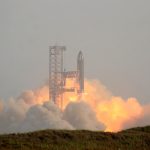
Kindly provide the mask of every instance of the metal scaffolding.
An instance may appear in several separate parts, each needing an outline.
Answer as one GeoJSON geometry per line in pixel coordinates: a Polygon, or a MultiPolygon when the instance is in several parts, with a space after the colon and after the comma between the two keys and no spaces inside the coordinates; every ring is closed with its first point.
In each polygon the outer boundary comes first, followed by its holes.
{"type": "Polygon", "coordinates": [[[49,80],[50,88],[49,92],[50,98],[55,104],[59,105],[59,101],[56,101],[61,98],[62,100],[62,97],[59,97],[63,95],[61,94],[63,90],[63,79],[62,75],[63,69],[63,53],[66,49],[66,47],[64,46],[50,46],[50,60],[49,75],[50,79],[49,80]]]}
{"type": "Polygon", "coordinates": [[[64,46],[50,46],[49,51],[50,49],[49,58],[50,58],[49,63],[49,99],[53,101],[55,104],[61,108],[63,108],[63,93],[68,92],[76,92],[77,90],[77,94],[81,94],[84,90],[84,64],[83,55],[81,51],[79,53],[77,59],[77,70],[75,71],[64,71],[63,66],[63,53],[66,49],[66,47],[64,46]],[[66,88],[66,81],[68,78],[75,79],[75,80],[78,85],[76,88],[73,84],[73,86],[69,88],[66,88]]]}

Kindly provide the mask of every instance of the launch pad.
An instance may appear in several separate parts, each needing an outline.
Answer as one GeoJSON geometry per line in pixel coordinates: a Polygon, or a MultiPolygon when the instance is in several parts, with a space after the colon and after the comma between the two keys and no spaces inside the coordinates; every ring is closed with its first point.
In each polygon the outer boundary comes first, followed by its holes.
{"type": "Polygon", "coordinates": [[[63,59],[63,54],[66,49],[66,47],[64,46],[50,46],[49,49],[49,71],[49,97],[55,104],[61,108],[63,108],[63,94],[67,92],[73,92],[81,96],[84,91],[84,61],[83,54],[81,51],[78,53],[77,60],[77,67],[75,71],[68,71],[64,70],[63,59]],[[66,83],[67,79],[75,80],[75,84],[68,88],[66,87],[66,83]]]}

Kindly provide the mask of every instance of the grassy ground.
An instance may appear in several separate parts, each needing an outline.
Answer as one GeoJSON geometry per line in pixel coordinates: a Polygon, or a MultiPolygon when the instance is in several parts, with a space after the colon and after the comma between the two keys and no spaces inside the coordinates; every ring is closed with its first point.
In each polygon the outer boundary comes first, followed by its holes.
{"type": "Polygon", "coordinates": [[[114,133],[96,132],[80,130],[73,131],[61,130],[47,130],[28,133],[22,134],[18,134],[0,135],[0,150],[150,150],[150,126],[145,127],[129,129],[118,133],[114,133]]]}

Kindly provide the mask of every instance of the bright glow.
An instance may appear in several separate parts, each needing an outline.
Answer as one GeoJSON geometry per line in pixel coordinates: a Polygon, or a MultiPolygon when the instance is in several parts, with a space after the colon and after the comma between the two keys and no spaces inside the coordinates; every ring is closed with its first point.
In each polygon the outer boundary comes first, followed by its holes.
{"type": "MultiPolygon", "coordinates": [[[[64,94],[63,97],[64,101],[63,102],[63,111],[69,102],[76,102],[82,100],[89,104],[91,107],[96,113],[97,119],[101,122],[106,126],[106,131],[114,131],[112,132],[118,131],[123,129],[125,123],[130,122],[134,122],[135,119],[142,116],[143,110],[143,108],[135,98],[130,98],[126,100],[120,97],[114,97],[98,80],[91,80],[93,81],[86,80],[85,83],[85,91],[86,92],[81,95],[76,94],[78,93],[73,93],[69,92],[64,94]]],[[[40,105],[46,101],[44,100],[48,100],[48,88],[44,87],[41,91],[37,91],[37,101],[40,105]]],[[[71,86],[73,82],[72,80],[67,80],[67,87],[71,86]]]]}

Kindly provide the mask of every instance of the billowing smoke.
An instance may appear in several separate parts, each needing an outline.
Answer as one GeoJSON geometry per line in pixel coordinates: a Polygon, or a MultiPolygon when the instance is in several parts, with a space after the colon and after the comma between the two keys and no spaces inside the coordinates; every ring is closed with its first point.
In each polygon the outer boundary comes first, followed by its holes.
{"type": "Polygon", "coordinates": [[[137,99],[132,97],[127,99],[123,99],[123,98],[117,96],[113,96],[107,89],[107,88],[102,85],[98,80],[95,80],[91,81],[86,81],[85,86],[87,94],[85,94],[84,98],[87,103],[95,110],[96,114],[98,120],[103,123],[106,127],[105,131],[119,131],[123,129],[139,126],[141,126],[150,125],[150,119],[148,119],[150,115],[150,106],[149,104],[145,105],[141,105],[137,99]],[[142,121],[143,123],[140,122],[142,121]]]}
{"type": "Polygon", "coordinates": [[[62,114],[59,108],[51,102],[46,102],[42,105],[37,105],[33,106],[28,110],[24,119],[22,122],[20,128],[19,126],[20,131],[30,131],[46,129],[50,128],[51,129],[73,129],[75,128],[68,123],[70,122],[68,122],[62,118],[62,114]]]}
{"type": "Polygon", "coordinates": [[[104,125],[101,123],[97,121],[95,112],[92,110],[90,106],[86,103],[81,101],[82,102],[70,102],[66,108],[63,115],[65,120],[68,121],[71,125],[77,129],[81,129],[94,130],[101,130],[103,129],[104,131],[104,125]]]}
{"type": "Polygon", "coordinates": [[[102,130],[104,129],[104,125],[97,120],[95,112],[92,109],[88,104],[82,101],[78,102],[70,102],[63,111],[58,108],[52,101],[48,101],[48,86],[45,86],[40,88],[33,91],[27,91],[23,93],[16,99],[11,99],[2,104],[2,101],[0,101],[0,133],[25,132],[46,129],[68,129],[70,130],[77,129],[102,130]]]}
{"type": "Polygon", "coordinates": [[[133,118],[133,121],[127,122],[123,125],[123,128],[130,128],[136,126],[134,125],[139,126],[141,126],[150,125],[150,105],[146,105],[144,106],[143,106],[141,115],[139,116],[141,117],[136,118],[138,117],[133,118]]]}
{"type": "Polygon", "coordinates": [[[120,97],[116,97],[112,95],[112,93],[108,91],[106,87],[102,85],[99,81],[95,80],[90,81],[86,80],[85,83],[85,92],[82,97],[81,101],[76,94],[70,93],[65,93],[64,98],[64,106],[62,111],[52,102],[48,100],[48,86],[46,85],[38,89],[34,90],[27,91],[21,94],[18,98],[5,101],[0,100],[0,133],[25,132],[46,129],[67,129],[71,130],[78,129],[99,130],[112,131],[118,131],[127,128],[138,126],[150,125],[150,105],[143,106],[134,98],[130,98],[126,100],[120,97]]]}

